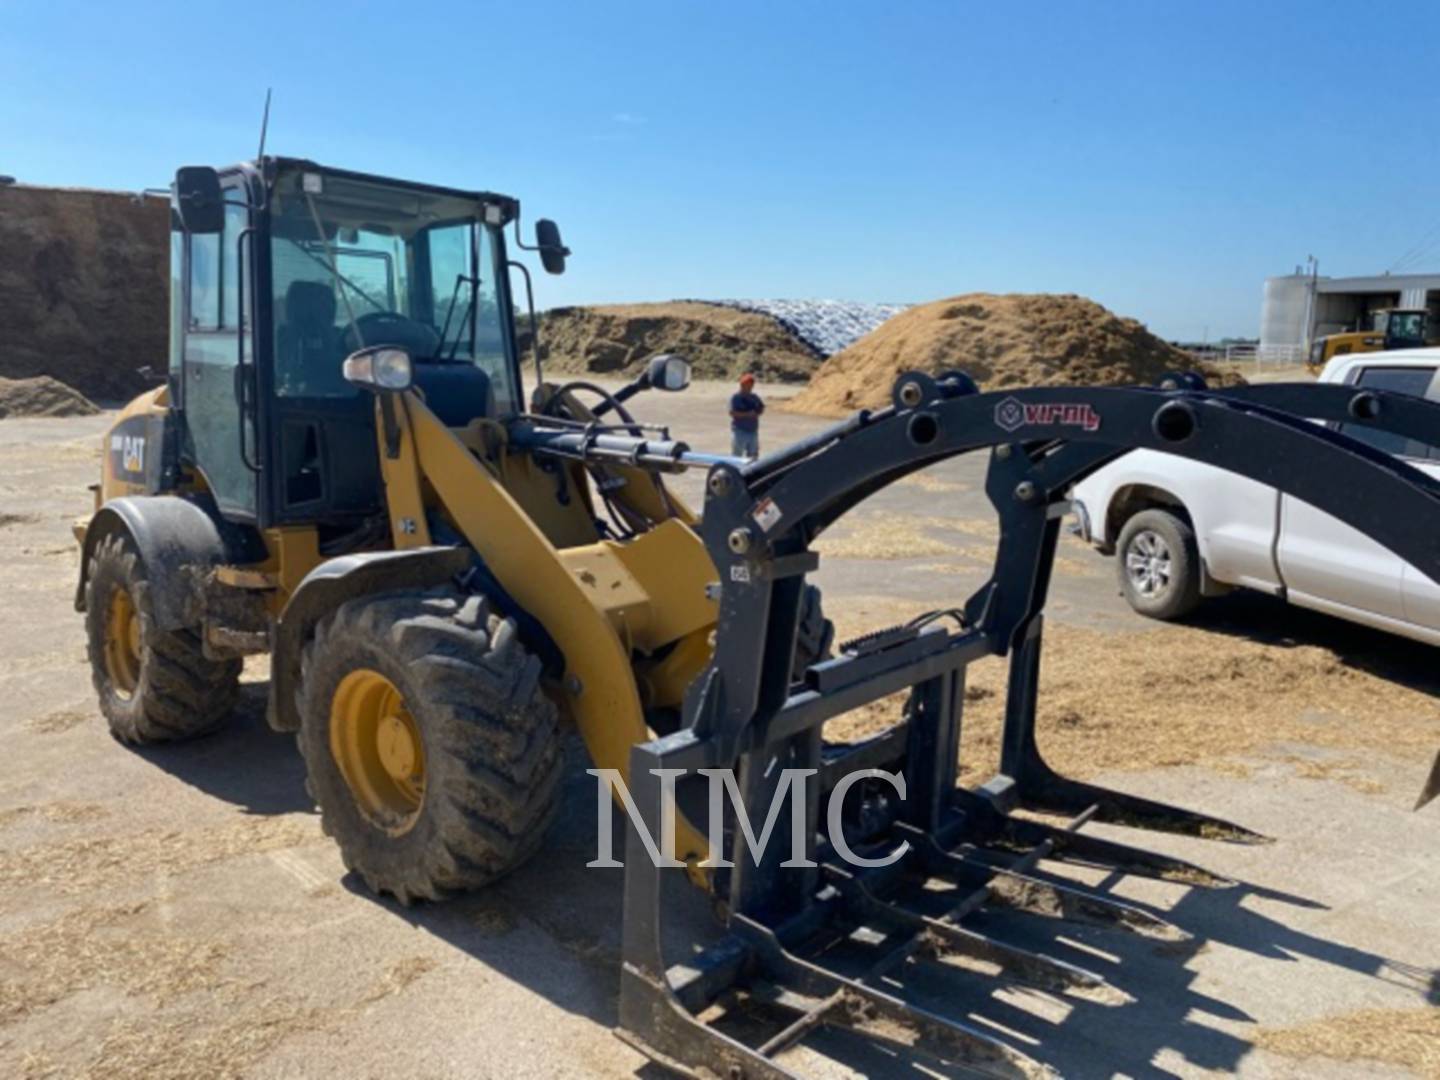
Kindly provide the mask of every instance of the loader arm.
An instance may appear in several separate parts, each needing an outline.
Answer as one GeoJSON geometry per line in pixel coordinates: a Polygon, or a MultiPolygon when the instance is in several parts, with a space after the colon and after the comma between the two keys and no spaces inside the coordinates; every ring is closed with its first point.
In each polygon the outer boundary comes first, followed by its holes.
{"type": "MultiPolygon", "coordinates": [[[[377,395],[377,439],[394,546],[399,549],[425,548],[433,543],[429,511],[439,511],[461,535],[513,605],[541,625],[565,661],[551,691],[578,726],[596,769],[616,769],[628,785],[631,748],[651,739],[631,653],[654,654],[672,648],[681,670],[663,670],[645,684],[652,704],[679,704],[679,693],[709,656],[708,647],[696,650],[694,642],[706,642],[715,622],[716,604],[706,591],[716,573],[704,547],[684,515],[669,518],[632,540],[557,547],[498,478],[503,469],[492,470],[413,392],[377,395]]],[[[708,887],[709,874],[698,865],[707,852],[705,836],[681,814],[676,815],[672,857],[687,865],[693,880],[708,887]]],[[[636,507],[658,513],[663,509],[647,474],[633,470],[646,485],[636,507]]]]}

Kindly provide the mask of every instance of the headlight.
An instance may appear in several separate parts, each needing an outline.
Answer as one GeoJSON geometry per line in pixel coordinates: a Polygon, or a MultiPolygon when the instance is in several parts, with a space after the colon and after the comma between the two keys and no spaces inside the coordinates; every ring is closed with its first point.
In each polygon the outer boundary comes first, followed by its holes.
{"type": "Polygon", "coordinates": [[[352,384],[369,388],[396,391],[409,389],[413,380],[413,367],[411,355],[405,349],[394,346],[372,346],[353,353],[344,360],[342,370],[344,378],[352,384]]]}

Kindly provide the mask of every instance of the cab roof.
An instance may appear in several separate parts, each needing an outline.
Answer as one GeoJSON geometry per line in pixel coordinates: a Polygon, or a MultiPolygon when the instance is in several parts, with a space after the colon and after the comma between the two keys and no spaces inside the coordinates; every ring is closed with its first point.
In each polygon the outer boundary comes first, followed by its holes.
{"type": "Polygon", "coordinates": [[[512,196],[490,191],[463,189],[343,169],[321,164],[309,159],[267,155],[261,159],[241,162],[224,171],[251,171],[264,176],[268,182],[279,171],[312,171],[331,176],[440,195],[462,198],[501,207],[506,224],[519,213],[519,200],[512,196]]]}

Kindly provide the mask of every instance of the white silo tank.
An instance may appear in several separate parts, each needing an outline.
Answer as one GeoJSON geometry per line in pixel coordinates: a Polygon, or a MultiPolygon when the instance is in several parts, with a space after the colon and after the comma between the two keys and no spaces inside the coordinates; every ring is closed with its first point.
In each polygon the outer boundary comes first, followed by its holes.
{"type": "Polygon", "coordinates": [[[1264,283],[1260,335],[1260,345],[1262,349],[1278,347],[1296,347],[1306,345],[1308,336],[1309,296],[1312,278],[1305,274],[1294,274],[1267,278],[1264,283]]]}

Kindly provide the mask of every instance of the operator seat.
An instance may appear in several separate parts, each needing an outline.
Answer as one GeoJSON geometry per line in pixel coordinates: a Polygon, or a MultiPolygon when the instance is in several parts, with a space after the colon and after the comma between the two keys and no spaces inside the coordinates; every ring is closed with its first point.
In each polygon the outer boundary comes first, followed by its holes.
{"type": "Polygon", "coordinates": [[[288,286],[285,299],[285,321],[279,328],[277,336],[277,383],[282,394],[293,396],[352,396],[354,392],[344,380],[340,366],[344,356],[335,318],[337,307],[334,292],[328,284],[296,279],[288,286]]]}

